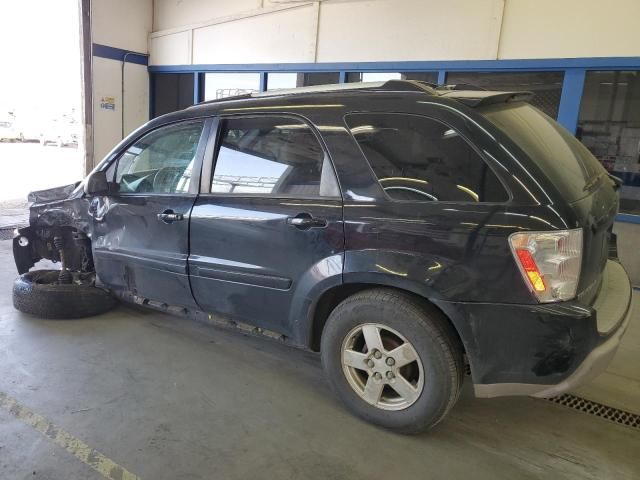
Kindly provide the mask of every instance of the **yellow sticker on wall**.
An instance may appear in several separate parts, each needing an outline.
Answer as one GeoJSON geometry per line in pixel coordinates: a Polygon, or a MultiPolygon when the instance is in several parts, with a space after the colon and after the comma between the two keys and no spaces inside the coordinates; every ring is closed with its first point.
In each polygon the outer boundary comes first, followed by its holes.
{"type": "Polygon", "coordinates": [[[106,96],[101,98],[100,108],[108,110],[112,110],[115,111],[115,97],[106,96]]]}

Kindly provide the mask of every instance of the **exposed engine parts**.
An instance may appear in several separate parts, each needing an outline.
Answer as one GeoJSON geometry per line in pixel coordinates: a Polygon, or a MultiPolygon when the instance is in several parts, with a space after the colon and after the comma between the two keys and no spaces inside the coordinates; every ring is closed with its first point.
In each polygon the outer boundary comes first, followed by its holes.
{"type": "Polygon", "coordinates": [[[61,268],[58,280],[60,284],[72,283],[75,273],[89,273],[94,271],[90,240],[87,235],[71,227],[65,227],[34,229],[30,227],[20,229],[14,243],[14,255],[20,273],[25,273],[41,259],[49,259],[54,262],[60,262],[61,268]]]}
{"type": "Polygon", "coordinates": [[[64,242],[62,236],[55,236],[53,240],[54,245],[58,253],[62,267],[58,276],[58,282],[61,284],[68,284],[72,282],[72,275],[67,269],[64,252],[64,242]]]}

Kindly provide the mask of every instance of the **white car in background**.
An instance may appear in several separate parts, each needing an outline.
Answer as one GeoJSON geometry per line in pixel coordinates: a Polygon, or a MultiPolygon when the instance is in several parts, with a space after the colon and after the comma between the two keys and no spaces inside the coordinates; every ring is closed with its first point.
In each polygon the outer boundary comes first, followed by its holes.
{"type": "Polygon", "coordinates": [[[0,120],[0,141],[13,141],[16,139],[16,135],[13,123],[9,120],[4,120],[0,120]]]}
{"type": "Polygon", "coordinates": [[[71,146],[77,147],[79,134],[79,124],[62,119],[55,119],[44,126],[43,130],[40,136],[40,143],[44,146],[48,144],[56,144],[58,147],[71,146]]]}

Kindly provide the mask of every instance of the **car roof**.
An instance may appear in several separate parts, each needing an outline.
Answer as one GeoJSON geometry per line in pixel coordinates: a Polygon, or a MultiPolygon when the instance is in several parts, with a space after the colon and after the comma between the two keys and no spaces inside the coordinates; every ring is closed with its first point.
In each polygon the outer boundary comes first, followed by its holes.
{"type": "Polygon", "coordinates": [[[240,95],[202,102],[180,111],[170,113],[157,118],[152,123],[171,121],[223,113],[257,111],[264,109],[292,110],[301,113],[305,106],[313,107],[323,103],[327,105],[336,104],[350,97],[362,100],[363,96],[370,96],[373,101],[379,95],[392,93],[401,97],[405,95],[415,99],[415,95],[424,95],[436,99],[454,100],[470,107],[476,107],[487,104],[529,100],[534,95],[530,92],[512,92],[480,90],[468,85],[451,85],[439,86],[418,80],[390,80],[383,82],[366,82],[335,84],[301,87],[290,89],[279,89],[240,95]]]}

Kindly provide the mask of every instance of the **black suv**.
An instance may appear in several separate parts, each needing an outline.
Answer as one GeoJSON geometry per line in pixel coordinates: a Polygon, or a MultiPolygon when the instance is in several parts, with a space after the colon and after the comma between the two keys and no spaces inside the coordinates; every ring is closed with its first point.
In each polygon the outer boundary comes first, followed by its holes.
{"type": "Polygon", "coordinates": [[[602,371],[615,352],[630,319],[631,286],[621,264],[608,259],[618,201],[617,185],[585,147],[554,121],[526,102],[531,94],[434,88],[419,81],[392,81],[381,83],[317,87],[242,96],[198,105],[154,119],[123,140],[81,184],[33,193],[30,226],[19,231],[13,245],[20,277],[14,286],[14,303],[21,311],[47,317],[75,317],[97,313],[111,306],[113,297],[206,320],[228,319],[320,353],[331,386],[352,411],[371,422],[402,432],[419,432],[440,422],[457,400],[467,363],[477,396],[529,395],[548,398],[570,389],[602,371]],[[34,263],[43,258],[61,262],[61,270],[32,270],[34,263]]]}

